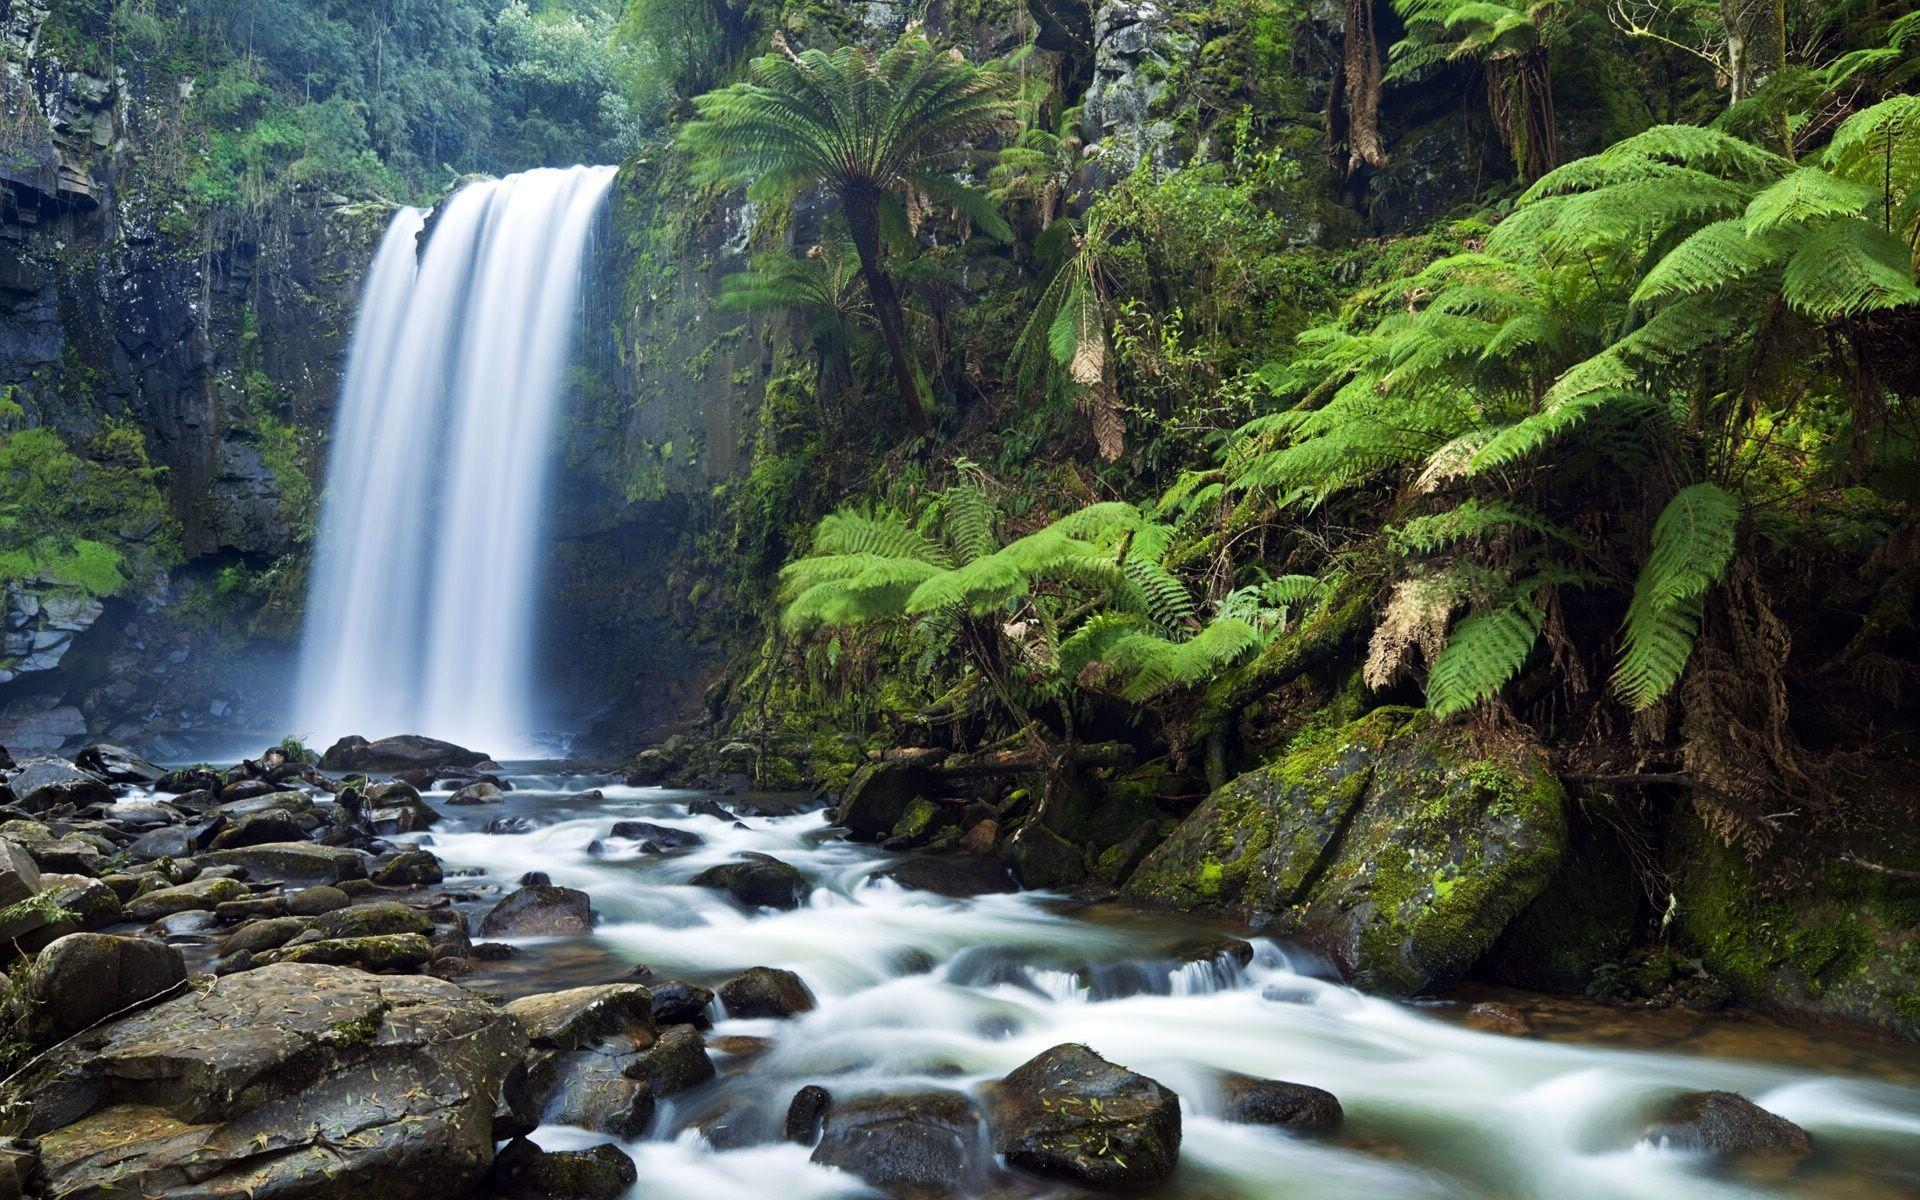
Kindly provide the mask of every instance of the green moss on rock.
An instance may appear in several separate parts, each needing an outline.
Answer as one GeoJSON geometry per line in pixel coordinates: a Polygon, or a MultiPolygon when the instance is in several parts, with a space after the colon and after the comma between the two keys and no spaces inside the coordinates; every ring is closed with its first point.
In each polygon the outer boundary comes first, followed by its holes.
{"type": "Polygon", "coordinates": [[[1141,866],[1128,889],[1139,897],[1187,908],[1237,913],[1322,945],[1362,987],[1395,994],[1425,993],[1459,980],[1490,947],[1511,919],[1541,892],[1563,855],[1566,841],[1565,795],[1539,748],[1528,741],[1477,735],[1404,709],[1381,709],[1336,730],[1303,741],[1278,762],[1242,776],[1216,792],[1141,866]]]}

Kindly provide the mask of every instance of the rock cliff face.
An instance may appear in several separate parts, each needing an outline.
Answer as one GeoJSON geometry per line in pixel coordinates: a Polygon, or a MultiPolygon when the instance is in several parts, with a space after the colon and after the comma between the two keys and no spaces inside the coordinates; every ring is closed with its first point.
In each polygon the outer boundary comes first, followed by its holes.
{"type": "Polygon", "coordinates": [[[130,583],[104,603],[44,580],[21,578],[6,586],[0,644],[0,744],[44,749],[82,733],[190,731],[202,723],[230,723],[252,704],[262,729],[276,722],[269,683],[285,668],[287,623],[262,612],[297,596],[297,565],[311,514],[313,472],[362,273],[388,210],[318,193],[293,193],[244,218],[154,201],[143,189],[143,166],[166,132],[154,124],[139,80],[72,69],[46,36],[48,5],[17,1],[0,6],[4,122],[0,120],[0,395],[19,407],[11,427],[51,429],[80,451],[109,428],[128,427],[140,434],[170,515],[171,570],[130,583]],[[277,580],[261,580],[275,561],[285,563],[277,580]]]}

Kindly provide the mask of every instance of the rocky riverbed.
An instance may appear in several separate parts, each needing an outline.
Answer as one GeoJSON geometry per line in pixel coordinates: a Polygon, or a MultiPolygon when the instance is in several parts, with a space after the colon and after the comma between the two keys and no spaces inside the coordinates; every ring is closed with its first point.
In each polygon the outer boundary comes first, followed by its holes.
{"type": "Polygon", "coordinates": [[[9,973],[0,1105],[0,1197],[534,1197],[1037,1196],[1151,1190],[1177,1197],[1410,1195],[1454,1197],[1906,1196],[1920,1188],[1920,1062],[1907,1047],[1809,1036],[1753,1018],[1620,1017],[1493,991],[1414,1009],[1349,991],[1300,950],[1093,897],[1019,892],[999,865],[960,857],[900,857],[846,840],[816,797],[698,794],[624,785],[617,777],[508,771],[478,753],[420,738],[342,741],[316,766],[277,749],[230,768],[161,769],[116,746],[0,764],[0,929],[9,973]]]}

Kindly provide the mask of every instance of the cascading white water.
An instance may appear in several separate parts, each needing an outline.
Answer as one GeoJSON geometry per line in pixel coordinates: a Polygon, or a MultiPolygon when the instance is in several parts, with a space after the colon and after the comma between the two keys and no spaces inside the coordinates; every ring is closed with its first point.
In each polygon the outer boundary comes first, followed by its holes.
{"type": "Polygon", "coordinates": [[[543,547],[543,511],[554,421],[563,393],[591,227],[616,171],[611,166],[540,170],[466,185],[447,202],[418,249],[428,214],[410,207],[395,214],[368,279],[354,333],[331,448],[294,710],[296,729],[320,745],[347,734],[424,733],[503,755],[529,749],[538,707],[532,678],[538,571],[543,547]]]}

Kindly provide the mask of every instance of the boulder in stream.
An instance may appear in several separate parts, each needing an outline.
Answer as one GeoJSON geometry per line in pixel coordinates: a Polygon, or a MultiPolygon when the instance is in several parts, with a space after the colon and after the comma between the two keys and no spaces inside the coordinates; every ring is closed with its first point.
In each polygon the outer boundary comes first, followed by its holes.
{"type": "Polygon", "coordinates": [[[524,1035],[511,1016],[456,986],[432,979],[379,977],[344,968],[283,963],[229,976],[102,1027],[81,1042],[69,1042],[0,1086],[3,1132],[38,1138],[48,1194],[80,1197],[253,1195],[281,1200],[337,1200],[345,1196],[427,1200],[462,1194],[479,1182],[493,1160],[492,1121],[502,1082],[524,1051],[524,1035]]]}
{"type": "Polygon", "coordinates": [[[718,994],[727,1014],[735,1018],[771,1017],[784,1018],[812,1010],[816,1004],[814,996],[797,974],[787,970],[756,966],[728,980],[721,985],[718,994]]]}
{"type": "Polygon", "coordinates": [[[112,790],[105,780],[62,759],[51,757],[26,759],[6,782],[19,808],[36,813],[64,804],[82,807],[92,804],[113,802],[112,790]]]}
{"type": "Polygon", "coordinates": [[[766,854],[747,853],[744,861],[718,865],[701,872],[689,881],[693,886],[713,888],[726,891],[742,904],[751,908],[795,909],[811,891],[811,884],[805,874],[789,864],[766,854]]]}
{"type": "Polygon", "coordinates": [[[1228,1072],[1221,1078],[1222,1116],[1229,1122],[1280,1127],[1296,1133],[1325,1133],[1337,1128],[1345,1117],[1341,1104],[1331,1092],[1307,1085],[1260,1078],[1228,1072]]]}
{"type": "Polygon", "coordinates": [[[1812,1139],[1800,1126],[1764,1109],[1737,1093],[1722,1091],[1698,1091],[1675,1096],[1643,1137],[1651,1144],[1724,1157],[1792,1164],[1812,1153],[1812,1139]]]}
{"type": "Polygon", "coordinates": [[[324,770],[347,772],[397,772],[423,768],[473,768],[490,759],[488,755],[439,740],[418,735],[397,735],[370,742],[362,736],[348,736],[336,741],[323,755],[320,765],[324,770]]]}
{"type": "Polygon", "coordinates": [[[888,1195],[916,1200],[973,1195],[985,1174],[988,1156],[980,1112],[966,1094],[951,1090],[931,1090],[858,1096],[835,1103],[825,1119],[822,1135],[811,1156],[812,1162],[845,1170],[888,1195]]]}
{"type": "Polygon", "coordinates": [[[1181,1138],[1179,1097],[1156,1081],[1115,1065],[1083,1045],[1066,1044],[1050,1048],[1015,1070],[993,1089],[988,1113],[993,1147],[1010,1165],[1046,1179],[1068,1182],[1097,1191],[1134,1191],[1163,1182],[1176,1166],[1181,1138]]]}
{"type": "Polygon", "coordinates": [[[577,889],[537,884],[520,888],[503,899],[484,915],[480,929],[482,937],[527,937],[584,935],[590,932],[593,924],[593,912],[589,895],[577,889]]]}
{"type": "Polygon", "coordinates": [[[185,962],[179,949],[149,939],[81,932],[57,939],[39,953],[25,970],[11,1003],[16,1035],[35,1047],[52,1044],[134,1004],[165,992],[186,980],[185,962]]]}
{"type": "Polygon", "coordinates": [[[609,1143],[581,1150],[548,1151],[523,1138],[514,1138],[498,1154],[486,1182],[486,1193],[501,1200],[616,1200],[638,1181],[636,1164],[618,1147],[609,1143]]]}
{"type": "Polygon", "coordinates": [[[705,840],[697,833],[644,821],[623,821],[613,824],[609,837],[639,841],[641,850],[646,853],[658,853],[701,845],[705,840]]]}
{"type": "Polygon", "coordinates": [[[360,851],[308,842],[282,842],[209,852],[198,860],[205,867],[229,865],[244,868],[251,877],[259,879],[287,879],[332,884],[366,878],[368,857],[360,851]]]}

